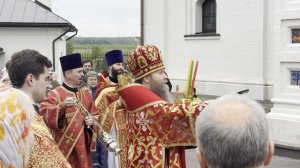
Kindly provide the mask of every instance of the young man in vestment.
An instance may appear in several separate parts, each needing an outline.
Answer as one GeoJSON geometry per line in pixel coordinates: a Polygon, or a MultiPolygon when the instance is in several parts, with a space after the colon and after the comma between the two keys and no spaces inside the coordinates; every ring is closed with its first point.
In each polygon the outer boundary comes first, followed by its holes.
{"type": "Polygon", "coordinates": [[[185,157],[184,148],[179,148],[186,146],[196,146],[195,137],[195,131],[194,126],[196,118],[200,112],[207,104],[203,102],[184,103],[174,104],[167,102],[169,92],[166,86],[167,77],[164,72],[165,68],[163,64],[161,54],[157,47],[150,45],[140,46],[128,56],[127,63],[136,80],[137,84],[126,85],[122,87],[117,87],[117,92],[122,98],[126,107],[128,116],[127,135],[128,156],[127,167],[135,168],[138,167],[150,168],[154,167],[161,168],[181,168],[185,167],[185,157]]]}
{"type": "Polygon", "coordinates": [[[93,133],[91,129],[94,121],[93,114],[96,114],[96,110],[93,101],[92,95],[87,91],[83,89],[76,89],[81,85],[83,74],[83,70],[81,62],[81,54],[73,54],[61,57],[60,58],[61,66],[63,71],[64,81],[62,85],[49,92],[45,100],[41,104],[41,113],[43,116],[46,123],[51,130],[55,140],[63,154],[68,160],[73,168],[92,168],[91,150],[95,148],[95,139],[92,139],[93,133]],[[87,111],[88,115],[84,114],[87,112],[78,105],[78,101],[87,111]]]}
{"type": "Polygon", "coordinates": [[[99,78],[99,82],[97,86],[97,97],[95,102],[99,115],[99,122],[106,132],[110,133],[114,139],[116,139],[118,144],[122,150],[121,154],[117,157],[114,153],[108,152],[108,168],[126,168],[126,123],[127,119],[124,106],[120,98],[115,89],[118,85],[118,80],[117,75],[124,73],[123,55],[121,50],[113,50],[105,53],[105,59],[108,67],[108,71],[101,73],[99,78]]]}
{"type": "Polygon", "coordinates": [[[49,72],[49,68],[52,67],[52,63],[44,56],[38,52],[34,50],[27,49],[19,52],[14,53],[11,59],[11,62],[8,69],[9,75],[12,82],[12,86],[18,89],[26,94],[30,99],[32,104],[36,111],[32,118],[31,124],[35,140],[27,167],[41,168],[44,167],[53,167],[69,168],[71,167],[67,160],[59,149],[57,144],[51,134],[42,117],[39,113],[39,109],[38,104],[42,102],[45,98],[47,89],[50,85],[49,80],[50,76],[49,72]]]}
{"type": "Polygon", "coordinates": [[[0,83],[0,144],[1,149],[0,156],[0,167],[13,167],[24,168],[27,164],[34,142],[33,131],[31,125],[31,119],[35,112],[33,108],[32,104],[28,96],[24,93],[5,84],[0,83]]]}

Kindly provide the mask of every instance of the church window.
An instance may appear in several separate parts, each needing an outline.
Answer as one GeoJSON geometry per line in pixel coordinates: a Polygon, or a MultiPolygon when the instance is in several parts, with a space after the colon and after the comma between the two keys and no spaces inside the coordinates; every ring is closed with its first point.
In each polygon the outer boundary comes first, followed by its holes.
{"type": "Polygon", "coordinates": [[[300,83],[300,71],[291,71],[291,85],[299,85],[300,83]]]}
{"type": "Polygon", "coordinates": [[[300,43],[300,29],[292,29],[292,43],[300,43]]]}
{"type": "Polygon", "coordinates": [[[207,0],[203,3],[202,8],[202,32],[216,32],[216,4],[215,0],[207,0]]]}
{"type": "Polygon", "coordinates": [[[217,33],[217,7],[216,0],[186,0],[186,33],[184,36],[187,40],[192,39],[220,39],[220,34],[217,33]]]}

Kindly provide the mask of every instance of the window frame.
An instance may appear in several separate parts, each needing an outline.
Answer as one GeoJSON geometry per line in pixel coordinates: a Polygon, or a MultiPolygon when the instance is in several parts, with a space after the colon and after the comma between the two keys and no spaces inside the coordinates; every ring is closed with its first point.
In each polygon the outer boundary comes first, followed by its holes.
{"type": "Polygon", "coordinates": [[[186,12],[185,10],[186,16],[185,15],[186,20],[185,22],[186,24],[185,29],[185,33],[184,38],[187,40],[196,40],[198,39],[203,40],[201,39],[207,40],[207,39],[211,40],[220,39],[221,35],[217,33],[217,4],[216,0],[213,0],[215,4],[215,24],[216,30],[214,31],[207,31],[209,32],[202,31],[203,19],[203,12],[202,5],[208,0],[187,0],[185,1],[186,7],[186,12]]]}
{"type": "MultiPolygon", "coordinates": [[[[202,5],[202,32],[200,33],[216,33],[216,0],[205,0],[202,5]],[[210,23],[209,24],[208,20],[206,24],[207,17],[208,19],[212,19],[212,28],[208,28],[210,23]]],[[[197,34],[201,32],[199,32],[194,33],[197,34]]]]}

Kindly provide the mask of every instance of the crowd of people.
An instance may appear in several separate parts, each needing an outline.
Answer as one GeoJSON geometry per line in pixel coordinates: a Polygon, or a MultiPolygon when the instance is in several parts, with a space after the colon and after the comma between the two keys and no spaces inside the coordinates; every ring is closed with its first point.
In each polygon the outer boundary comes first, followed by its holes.
{"type": "Polygon", "coordinates": [[[256,102],[240,95],[228,95],[212,100],[208,103],[198,99],[173,103],[170,93],[172,86],[167,75],[160,50],[155,45],[144,45],[131,52],[126,61],[121,50],[113,50],[106,53],[105,58],[107,70],[100,73],[93,71],[91,60],[82,60],[80,53],[76,53],[60,57],[60,61],[64,78],[60,84],[55,72],[51,70],[52,64],[48,58],[37,51],[30,49],[15,52],[0,73],[0,162],[0,167],[23,167],[102,168],[186,168],[185,149],[196,147],[196,152],[201,168],[251,168],[268,166],[274,152],[274,145],[270,139],[268,125],[263,108],[256,102]],[[115,140],[121,150],[120,154],[108,149],[108,144],[115,140]],[[102,135],[103,131],[110,135],[108,139],[102,135]]]}

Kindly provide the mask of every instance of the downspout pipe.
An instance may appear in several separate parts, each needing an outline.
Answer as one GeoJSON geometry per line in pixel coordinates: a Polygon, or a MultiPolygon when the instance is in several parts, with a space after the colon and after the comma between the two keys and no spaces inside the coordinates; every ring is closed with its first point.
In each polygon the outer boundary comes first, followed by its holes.
{"type": "Polygon", "coordinates": [[[141,21],[140,25],[141,23],[140,27],[140,31],[141,35],[140,33],[141,39],[141,45],[144,45],[144,0],[140,0],[140,23],[141,21]]]}
{"type": "Polygon", "coordinates": [[[76,28],[75,32],[76,33],[65,40],[67,41],[72,38],[76,35],[77,35],[78,31],[76,28]]]}
{"type": "Polygon", "coordinates": [[[53,69],[55,72],[55,42],[63,36],[67,34],[68,32],[72,32],[76,31],[76,33],[74,35],[67,39],[68,40],[76,35],[78,31],[73,25],[70,25],[68,29],[63,33],[53,40],[52,44],[53,54],[53,60],[52,58],[53,62],[52,60],[53,65],[53,69]]]}

